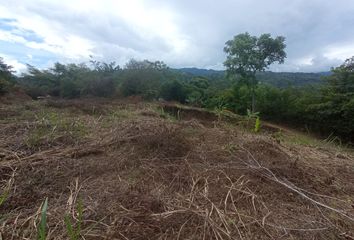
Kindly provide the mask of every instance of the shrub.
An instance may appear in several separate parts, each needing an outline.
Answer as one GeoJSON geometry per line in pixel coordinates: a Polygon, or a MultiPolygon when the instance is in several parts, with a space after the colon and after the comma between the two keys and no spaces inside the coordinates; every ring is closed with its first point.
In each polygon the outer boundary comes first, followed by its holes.
{"type": "Polygon", "coordinates": [[[80,96],[80,90],[76,83],[70,79],[66,79],[62,81],[60,87],[60,96],[66,98],[75,98],[80,96]]]}
{"type": "Polygon", "coordinates": [[[160,96],[164,99],[168,101],[177,101],[182,103],[186,103],[187,93],[186,89],[180,82],[176,81],[170,81],[172,82],[168,82],[162,85],[160,92],[160,96]]]}
{"type": "Polygon", "coordinates": [[[101,78],[100,77],[96,77],[96,78],[91,79],[84,88],[82,92],[83,95],[88,95],[102,97],[108,97],[112,96],[115,92],[115,85],[113,79],[109,77],[105,77],[101,78]]]}
{"type": "Polygon", "coordinates": [[[2,95],[8,91],[9,85],[10,85],[8,81],[3,78],[0,78],[0,95],[2,95]]]}

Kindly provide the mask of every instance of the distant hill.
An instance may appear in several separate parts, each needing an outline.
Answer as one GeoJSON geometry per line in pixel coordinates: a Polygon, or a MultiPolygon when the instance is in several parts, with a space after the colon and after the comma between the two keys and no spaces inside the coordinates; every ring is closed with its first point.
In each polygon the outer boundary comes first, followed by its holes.
{"type": "Polygon", "coordinates": [[[214,75],[224,75],[225,71],[209,69],[190,68],[189,68],[181,68],[176,70],[184,73],[191,74],[197,76],[202,76],[206,77],[214,75]]]}
{"type": "MultiPolygon", "coordinates": [[[[275,86],[283,88],[283,87],[294,86],[304,86],[310,84],[314,85],[321,84],[324,76],[330,76],[331,72],[307,73],[297,72],[275,72],[268,71],[257,74],[257,79],[261,82],[269,84],[275,86]]],[[[213,79],[222,78],[224,77],[225,71],[219,70],[206,69],[192,68],[179,68],[181,69],[176,69],[177,71],[195,76],[212,77],[213,79]]]]}

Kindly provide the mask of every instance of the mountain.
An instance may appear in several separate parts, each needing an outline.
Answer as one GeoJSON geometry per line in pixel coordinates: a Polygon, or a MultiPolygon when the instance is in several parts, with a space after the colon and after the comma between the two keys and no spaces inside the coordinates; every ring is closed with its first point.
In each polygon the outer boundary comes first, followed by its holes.
{"type": "MultiPolygon", "coordinates": [[[[331,72],[307,73],[299,72],[275,72],[268,71],[262,72],[257,74],[257,78],[260,82],[283,88],[290,86],[304,86],[309,84],[313,85],[322,84],[324,76],[330,76],[331,72]]],[[[201,76],[215,79],[224,78],[225,74],[225,71],[221,70],[204,69],[194,68],[182,68],[178,69],[174,69],[177,71],[194,76],[201,76]]]]}
{"type": "Polygon", "coordinates": [[[192,68],[179,68],[181,69],[176,69],[176,70],[184,73],[193,75],[198,76],[208,77],[214,75],[224,75],[225,71],[221,70],[206,69],[192,68]]]}

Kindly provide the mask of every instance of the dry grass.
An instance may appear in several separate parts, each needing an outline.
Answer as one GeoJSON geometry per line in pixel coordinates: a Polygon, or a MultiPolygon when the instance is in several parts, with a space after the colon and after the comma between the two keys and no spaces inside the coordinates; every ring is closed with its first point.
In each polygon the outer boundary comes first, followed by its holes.
{"type": "Polygon", "coordinates": [[[0,123],[0,171],[1,191],[6,190],[8,195],[0,208],[0,239],[33,239],[37,237],[41,205],[45,198],[49,198],[47,226],[48,239],[69,239],[64,220],[65,215],[69,215],[75,225],[79,224],[77,205],[80,198],[84,206],[80,235],[81,239],[353,239],[354,219],[354,164],[353,155],[336,148],[321,149],[317,146],[304,146],[275,140],[271,134],[253,134],[243,129],[204,112],[200,116],[196,109],[182,114],[186,117],[179,120],[161,113],[154,104],[98,100],[88,100],[37,102],[27,103],[26,106],[14,104],[0,106],[7,114],[3,114],[0,123]],[[42,111],[55,116],[45,128],[42,138],[49,140],[34,146],[26,144],[26,140],[35,128],[44,124],[36,118],[42,111]],[[85,134],[69,135],[76,131],[75,122],[80,122],[85,134]],[[56,138],[61,135],[75,138],[56,138]]]}

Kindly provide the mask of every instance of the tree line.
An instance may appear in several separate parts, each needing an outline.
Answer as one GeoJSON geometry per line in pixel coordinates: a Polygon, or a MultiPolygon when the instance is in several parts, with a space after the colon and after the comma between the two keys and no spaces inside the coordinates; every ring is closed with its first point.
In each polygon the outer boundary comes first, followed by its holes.
{"type": "Polygon", "coordinates": [[[27,71],[19,76],[13,74],[12,67],[0,60],[0,95],[15,88],[21,88],[30,96],[35,99],[40,96],[48,95],[61,98],[100,97],[112,98],[117,97],[140,96],[147,100],[155,100],[162,99],[210,109],[227,110],[243,115],[250,111],[258,112],[261,118],[306,128],[324,135],[338,136],[342,139],[350,142],[354,142],[354,57],[347,60],[341,65],[332,69],[332,74],[323,77],[321,84],[299,86],[278,87],[259,82],[257,78],[268,66],[274,62],[282,63],[286,57],[284,39],[280,37],[272,38],[268,33],[257,37],[245,33],[236,36],[226,43],[225,51],[228,55],[225,64],[227,70],[224,75],[204,76],[198,76],[181,72],[170,68],[162,61],[130,60],[125,66],[120,66],[114,62],[108,63],[96,61],[78,64],[68,64],[56,63],[48,69],[41,69],[28,65],[27,71]]]}

